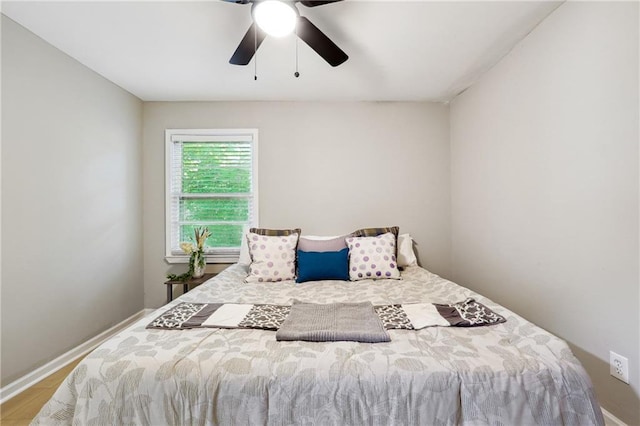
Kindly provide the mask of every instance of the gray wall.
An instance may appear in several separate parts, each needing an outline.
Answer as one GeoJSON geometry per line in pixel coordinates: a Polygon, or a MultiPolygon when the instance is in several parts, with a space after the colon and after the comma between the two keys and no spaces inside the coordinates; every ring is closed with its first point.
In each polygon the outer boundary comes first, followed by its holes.
{"type": "Polygon", "coordinates": [[[301,226],[306,233],[329,234],[347,232],[361,226],[398,225],[418,240],[422,266],[480,292],[566,339],[590,373],[603,406],[630,424],[639,424],[639,402],[638,179],[638,3],[567,3],[559,8],[501,62],[449,106],[425,103],[336,103],[254,102],[142,103],[10,21],[2,17],[2,386],[143,308],[163,305],[165,272],[181,269],[164,263],[164,128],[253,127],[260,128],[260,222],[265,227],[301,226]],[[628,356],[633,380],[628,386],[608,376],[608,350],[628,356]]]}
{"type": "Polygon", "coordinates": [[[2,373],[1,382],[3,386],[114,325],[143,308],[142,266],[141,153],[142,102],[51,46],[2,15],[2,299],[1,303],[2,373]]]}
{"type": "Polygon", "coordinates": [[[504,305],[568,341],[592,377],[601,405],[629,424],[640,424],[639,320],[638,227],[638,115],[638,3],[569,2],[562,5],[504,59],[451,104],[452,266],[454,279],[504,305]],[[609,349],[629,358],[631,386],[609,376],[609,349]]]}
{"type": "Polygon", "coordinates": [[[410,232],[419,244],[420,257],[424,266],[436,273],[445,275],[449,273],[449,232],[450,224],[448,107],[440,104],[422,103],[204,102],[200,103],[144,103],[144,210],[145,306],[149,308],[161,306],[165,300],[164,276],[171,269],[182,272],[187,266],[169,268],[164,259],[164,128],[259,128],[259,177],[260,225],[267,227],[301,227],[306,234],[342,234],[364,226],[400,225],[401,232],[410,232]]]}

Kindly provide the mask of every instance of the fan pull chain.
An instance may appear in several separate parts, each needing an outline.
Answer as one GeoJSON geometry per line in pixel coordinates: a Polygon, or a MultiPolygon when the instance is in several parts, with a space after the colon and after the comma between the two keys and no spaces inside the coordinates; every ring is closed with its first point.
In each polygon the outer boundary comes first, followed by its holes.
{"type": "Polygon", "coordinates": [[[297,79],[300,75],[300,73],[298,71],[298,48],[299,38],[297,32],[297,26],[296,24],[295,30],[295,34],[296,38],[295,43],[295,67],[296,71],[295,71],[294,75],[297,79]]]}
{"type": "Polygon", "coordinates": [[[257,81],[257,34],[258,30],[257,26],[255,26],[254,31],[254,81],[257,81]]]}

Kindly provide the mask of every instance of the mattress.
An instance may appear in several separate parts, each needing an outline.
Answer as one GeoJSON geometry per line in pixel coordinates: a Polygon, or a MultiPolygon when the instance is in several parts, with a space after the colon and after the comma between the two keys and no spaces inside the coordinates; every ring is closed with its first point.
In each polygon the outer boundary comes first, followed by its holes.
{"type": "Polygon", "coordinates": [[[564,341],[483,296],[413,265],[402,272],[402,280],[329,281],[265,283],[244,283],[248,268],[235,264],[212,279],[141,320],[99,346],[77,366],[35,418],[33,424],[126,424],[149,425],[173,424],[216,425],[238,424],[407,425],[483,425],[490,424],[601,425],[605,424],[588,375],[564,341]],[[472,297],[506,318],[505,323],[480,327],[430,327],[419,330],[389,330],[390,343],[275,341],[275,331],[248,329],[213,329],[169,330],[146,329],[146,325],[163,312],[180,302],[290,304],[294,300],[316,303],[371,301],[374,305],[410,303],[451,303],[472,297]]]}

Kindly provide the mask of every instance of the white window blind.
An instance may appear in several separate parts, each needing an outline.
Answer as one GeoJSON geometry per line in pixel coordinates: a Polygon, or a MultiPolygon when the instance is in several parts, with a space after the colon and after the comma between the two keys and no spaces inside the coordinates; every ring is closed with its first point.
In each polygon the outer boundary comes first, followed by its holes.
{"type": "Polygon", "coordinates": [[[209,262],[235,262],[238,258],[243,229],[245,225],[256,226],[258,217],[257,174],[257,129],[167,129],[166,135],[166,258],[171,262],[184,262],[188,257],[180,248],[180,242],[192,241],[193,228],[207,226],[211,232],[204,248],[209,262]]]}

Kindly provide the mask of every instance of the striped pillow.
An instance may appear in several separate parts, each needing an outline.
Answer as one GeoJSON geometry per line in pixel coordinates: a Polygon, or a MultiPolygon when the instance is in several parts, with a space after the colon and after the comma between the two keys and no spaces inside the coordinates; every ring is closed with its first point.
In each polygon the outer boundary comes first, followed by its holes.
{"type": "Polygon", "coordinates": [[[256,228],[250,228],[248,232],[254,233],[259,235],[270,236],[287,236],[296,233],[299,235],[301,234],[301,229],[278,229],[256,228]]]}
{"type": "Polygon", "coordinates": [[[399,226],[390,226],[392,227],[368,228],[364,228],[354,231],[350,236],[357,237],[373,237],[387,233],[391,232],[395,238],[395,256],[397,259],[398,253],[398,244],[399,226]]]}
{"type": "Polygon", "coordinates": [[[376,236],[390,232],[394,234],[396,241],[399,233],[399,226],[393,226],[391,227],[369,228],[364,228],[354,231],[351,235],[355,237],[371,237],[376,236]]]}

